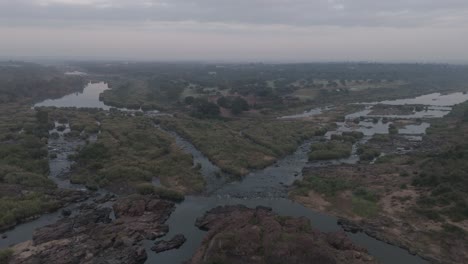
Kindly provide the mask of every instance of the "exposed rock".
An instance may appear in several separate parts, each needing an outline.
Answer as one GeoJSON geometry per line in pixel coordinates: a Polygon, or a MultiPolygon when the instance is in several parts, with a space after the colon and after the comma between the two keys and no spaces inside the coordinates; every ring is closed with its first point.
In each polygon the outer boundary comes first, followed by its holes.
{"type": "Polygon", "coordinates": [[[61,212],[62,216],[67,217],[69,217],[72,213],[73,212],[69,209],[63,209],[61,212]]]}
{"type": "Polygon", "coordinates": [[[330,233],[323,233],[311,228],[309,220],[303,217],[297,218],[279,216],[272,212],[270,208],[261,207],[250,209],[244,206],[238,205],[236,206],[227,206],[214,208],[196,221],[196,226],[208,232],[199,249],[188,263],[196,264],[203,263],[245,263],[249,264],[264,263],[274,264],[278,263],[318,263],[325,264],[344,263],[348,264],[367,263],[376,263],[365,249],[355,246],[344,232],[330,233]]]}
{"type": "Polygon", "coordinates": [[[100,204],[105,203],[109,201],[115,200],[115,196],[114,194],[106,193],[106,194],[100,197],[98,197],[94,199],[93,198],[94,202],[95,202],[100,204]]]}
{"type": "Polygon", "coordinates": [[[99,208],[94,205],[82,206],[81,210],[77,216],[62,219],[51,225],[36,230],[33,235],[33,240],[22,243],[13,247],[14,253],[10,264],[28,263],[78,263],[135,264],[144,263],[147,257],[146,252],[141,241],[149,236],[162,236],[168,232],[168,228],[164,223],[174,209],[174,204],[168,201],[156,199],[155,197],[133,196],[118,200],[114,205],[115,213],[118,218],[113,222],[110,217],[112,208],[99,208]]]}
{"type": "Polygon", "coordinates": [[[362,232],[363,230],[362,228],[357,222],[343,218],[340,218],[337,222],[343,229],[344,231],[353,233],[362,232]]]}
{"type": "Polygon", "coordinates": [[[186,240],[185,236],[181,234],[176,234],[171,240],[167,241],[163,240],[155,242],[155,245],[150,249],[157,253],[173,249],[176,249],[180,247],[184,244],[186,240]]]}

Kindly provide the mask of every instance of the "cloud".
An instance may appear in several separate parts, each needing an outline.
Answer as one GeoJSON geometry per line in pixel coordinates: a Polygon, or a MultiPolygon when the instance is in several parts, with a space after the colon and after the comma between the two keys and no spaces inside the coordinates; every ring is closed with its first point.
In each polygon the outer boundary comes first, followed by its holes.
{"type": "Polygon", "coordinates": [[[111,23],[119,21],[130,21],[135,24],[147,21],[169,21],[173,22],[190,21],[213,23],[248,24],[260,25],[275,24],[303,27],[322,25],[331,26],[407,27],[426,26],[466,26],[468,18],[468,0],[398,0],[386,1],[364,0],[240,0],[233,1],[229,0],[18,0],[14,1],[4,0],[0,5],[0,24],[28,23],[32,24],[61,21],[71,24],[87,23],[91,21],[98,21],[111,23]]]}
{"type": "Polygon", "coordinates": [[[0,0],[0,33],[2,40],[0,47],[0,56],[17,55],[37,55],[118,56],[147,59],[219,59],[242,60],[365,60],[468,61],[468,0],[462,0],[250,0],[0,0]]]}

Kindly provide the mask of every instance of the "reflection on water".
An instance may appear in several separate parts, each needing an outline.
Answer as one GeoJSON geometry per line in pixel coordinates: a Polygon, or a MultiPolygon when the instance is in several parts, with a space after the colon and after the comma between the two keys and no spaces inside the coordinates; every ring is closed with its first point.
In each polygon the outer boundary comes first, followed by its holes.
{"type": "Polygon", "coordinates": [[[35,105],[35,107],[39,107],[43,106],[48,107],[52,106],[59,107],[70,107],[93,108],[100,108],[105,110],[109,110],[111,108],[99,100],[99,95],[106,90],[110,89],[107,84],[103,82],[98,83],[90,83],[84,88],[83,92],[79,92],[68,95],[58,99],[49,99],[35,105]]]}
{"type": "Polygon", "coordinates": [[[79,71],[69,71],[64,73],[65,75],[74,76],[83,76],[87,75],[87,73],[79,71]]]}
{"type": "Polygon", "coordinates": [[[303,118],[310,117],[322,114],[325,111],[331,110],[333,108],[329,106],[326,107],[322,108],[315,108],[304,112],[300,114],[285,116],[279,117],[279,119],[298,119],[303,118]]]}
{"type": "Polygon", "coordinates": [[[371,104],[375,104],[398,105],[403,105],[407,104],[412,105],[418,105],[441,106],[453,106],[464,102],[468,100],[468,93],[458,92],[456,93],[447,94],[443,95],[439,93],[435,93],[419,96],[414,98],[393,100],[387,100],[379,102],[369,103],[371,104]]]}
{"type": "MultiPolygon", "coordinates": [[[[182,263],[191,258],[195,250],[201,243],[206,233],[200,230],[194,225],[197,217],[201,217],[206,211],[218,206],[241,204],[253,208],[257,206],[264,206],[271,207],[273,211],[281,215],[296,217],[305,217],[309,219],[313,227],[324,232],[330,232],[342,230],[337,224],[337,218],[316,212],[290,200],[281,198],[256,198],[250,199],[217,197],[213,196],[209,197],[198,197],[188,196],[185,201],[177,206],[167,223],[169,226],[169,233],[161,239],[169,239],[178,234],[184,234],[188,240],[177,250],[172,250],[156,254],[150,250],[154,242],[152,241],[145,241],[145,247],[148,253],[148,259],[145,263],[182,263]]],[[[406,251],[399,248],[371,238],[366,235],[362,234],[350,234],[350,238],[358,245],[368,248],[370,254],[374,256],[382,263],[391,264],[395,263],[410,264],[428,263],[419,257],[411,255],[406,251]]]]}
{"type": "Polygon", "coordinates": [[[312,142],[310,141],[304,143],[292,154],[276,162],[277,163],[262,170],[254,171],[245,176],[242,180],[229,183],[224,186],[215,192],[216,195],[225,197],[248,198],[254,198],[263,197],[267,198],[278,197],[287,197],[287,188],[285,187],[292,185],[294,181],[302,178],[302,170],[306,165],[308,161],[308,153],[312,142]]]}
{"type": "Polygon", "coordinates": [[[412,135],[425,134],[427,129],[430,127],[430,124],[426,122],[424,122],[420,124],[414,124],[408,125],[404,127],[399,129],[398,133],[401,134],[408,135],[412,135]]]}

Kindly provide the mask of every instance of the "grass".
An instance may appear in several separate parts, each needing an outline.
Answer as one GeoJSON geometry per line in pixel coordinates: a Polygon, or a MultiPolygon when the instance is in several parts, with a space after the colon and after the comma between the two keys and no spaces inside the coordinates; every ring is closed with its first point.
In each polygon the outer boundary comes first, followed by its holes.
{"type": "Polygon", "coordinates": [[[183,192],[201,192],[204,187],[204,181],[198,169],[194,167],[191,155],[182,151],[175,143],[175,139],[156,128],[151,120],[145,117],[130,117],[119,113],[115,113],[108,116],[100,117],[101,131],[96,142],[85,145],[74,158],[78,162],[73,166],[72,182],[84,184],[91,189],[110,186],[116,184],[150,182],[153,177],[158,177],[165,187],[179,190],[183,192]]]}
{"type": "Polygon", "coordinates": [[[323,132],[323,128],[307,122],[295,121],[287,121],[274,119],[268,120],[244,119],[240,120],[198,119],[181,115],[176,118],[168,118],[162,117],[157,119],[163,127],[169,130],[176,132],[184,138],[188,140],[199,149],[212,161],[224,171],[236,176],[242,176],[246,174],[251,170],[260,169],[272,164],[278,159],[292,152],[305,140],[323,132]]]}
{"type": "Polygon", "coordinates": [[[0,216],[0,228],[12,225],[25,219],[45,212],[52,211],[58,208],[58,203],[52,200],[48,197],[40,193],[31,193],[21,197],[6,197],[0,198],[0,210],[2,213],[0,216]]]}
{"type": "Polygon", "coordinates": [[[338,159],[345,158],[350,156],[352,151],[352,144],[348,142],[342,141],[333,140],[331,141],[319,143],[316,143],[311,146],[311,151],[309,154],[309,160],[325,160],[338,159]]]}
{"type": "Polygon", "coordinates": [[[367,200],[359,197],[352,197],[352,211],[357,215],[367,218],[376,216],[378,213],[378,206],[376,202],[367,200]]]}
{"type": "Polygon", "coordinates": [[[141,183],[136,186],[137,191],[139,194],[146,195],[150,195],[154,194],[159,196],[160,198],[173,201],[176,202],[180,202],[184,200],[185,198],[183,194],[179,192],[162,187],[156,187],[149,183],[141,183]]]}
{"type": "Polygon", "coordinates": [[[376,216],[379,211],[378,200],[379,202],[379,196],[365,188],[359,186],[358,182],[352,182],[342,178],[337,178],[315,175],[307,175],[307,173],[302,181],[297,180],[294,184],[295,188],[290,194],[294,196],[307,196],[311,190],[323,195],[326,198],[333,203],[338,194],[348,190],[352,190],[351,203],[351,209],[353,213],[359,216],[367,218],[376,216]]]}
{"type": "Polygon", "coordinates": [[[9,249],[0,249],[0,264],[7,264],[9,263],[11,258],[13,254],[13,250],[9,249]]]}
{"type": "Polygon", "coordinates": [[[378,150],[374,148],[367,146],[360,146],[357,151],[361,161],[371,161],[380,156],[381,152],[378,150]]]}
{"type": "Polygon", "coordinates": [[[306,176],[303,181],[296,181],[295,184],[296,188],[295,193],[301,195],[307,195],[309,190],[313,190],[319,193],[323,194],[328,197],[334,197],[338,192],[349,189],[353,188],[354,184],[350,182],[343,179],[335,178],[329,178],[313,175],[311,176],[306,176]]]}
{"type": "Polygon", "coordinates": [[[34,216],[57,208],[57,204],[53,197],[45,194],[54,190],[57,186],[48,177],[49,168],[48,163],[47,139],[48,133],[48,116],[46,112],[35,111],[20,103],[11,103],[9,104],[0,104],[0,190],[0,229],[7,228],[34,216]]]}
{"type": "Polygon", "coordinates": [[[332,140],[348,142],[354,143],[363,138],[364,136],[364,135],[362,132],[354,131],[351,132],[344,132],[340,135],[335,135],[337,134],[332,135],[331,138],[332,140]]]}

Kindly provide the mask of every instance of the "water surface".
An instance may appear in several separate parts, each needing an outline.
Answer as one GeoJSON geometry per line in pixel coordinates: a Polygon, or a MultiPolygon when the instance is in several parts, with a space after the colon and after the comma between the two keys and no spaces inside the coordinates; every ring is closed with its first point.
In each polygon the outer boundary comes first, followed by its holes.
{"type": "Polygon", "coordinates": [[[78,92],[70,94],[58,99],[48,99],[35,105],[35,107],[42,107],[40,106],[49,107],[68,107],[91,108],[100,108],[104,110],[108,110],[112,107],[106,105],[101,101],[99,99],[99,95],[106,90],[110,89],[107,84],[103,82],[97,83],[90,83],[84,88],[82,92],[78,92]]]}

